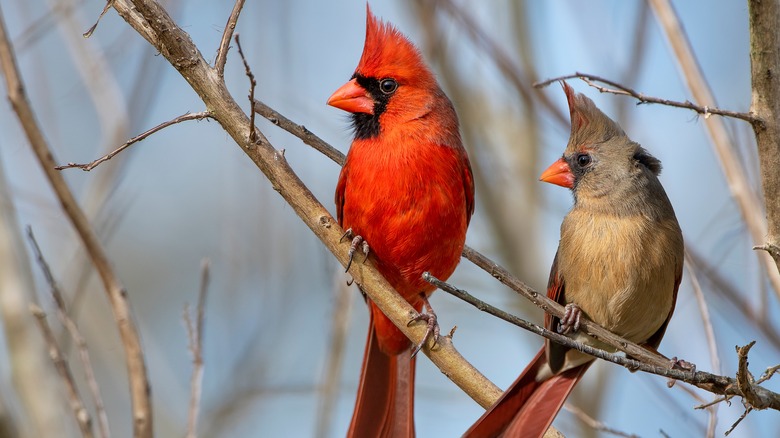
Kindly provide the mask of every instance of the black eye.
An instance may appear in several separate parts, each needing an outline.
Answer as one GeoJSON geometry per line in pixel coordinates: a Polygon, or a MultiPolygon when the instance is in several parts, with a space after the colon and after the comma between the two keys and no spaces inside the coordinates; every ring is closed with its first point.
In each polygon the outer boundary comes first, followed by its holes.
{"type": "Polygon", "coordinates": [[[382,79],[379,84],[381,92],[385,94],[391,94],[397,90],[398,84],[394,79],[386,78],[388,79],[382,79]]]}
{"type": "Polygon", "coordinates": [[[592,160],[590,155],[586,153],[581,153],[576,156],[577,163],[578,165],[583,168],[588,166],[591,162],[592,160]]]}

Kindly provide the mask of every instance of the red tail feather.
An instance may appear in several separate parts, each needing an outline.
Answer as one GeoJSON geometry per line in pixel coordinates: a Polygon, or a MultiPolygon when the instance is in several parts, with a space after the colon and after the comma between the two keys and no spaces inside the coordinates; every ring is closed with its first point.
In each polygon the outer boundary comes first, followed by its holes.
{"type": "Polygon", "coordinates": [[[390,356],[382,352],[379,347],[373,316],[369,325],[369,330],[356,403],[347,437],[414,437],[414,401],[415,359],[410,358],[411,350],[407,348],[404,353],[390,356]]]}
{"type": "Polygon", "coordinates": [[[464,434],[464,438],[485,438],[505,436],[530,438],[542,437],[553,421],[568,396],[593,361],[588,362],[539,382],[535,379],[539,371],[547,362],[543,348],[501,398],[464,434]]]}

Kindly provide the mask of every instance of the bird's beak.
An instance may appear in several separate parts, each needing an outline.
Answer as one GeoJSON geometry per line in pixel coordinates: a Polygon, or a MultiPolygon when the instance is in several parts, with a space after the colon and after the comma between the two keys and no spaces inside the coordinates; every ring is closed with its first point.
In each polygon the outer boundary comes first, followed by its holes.
{"type": "Polygon", "coordinates": [[[542,181],[568,188],[573,188],[574,184],[574,176],[568,163],[562,158],[560,158],[552,164],[541,174],[540,179],[542,181]]]}
{"type": "Polygon", "coordinates": [[[353,113],[361,113],[374,114],[374,101],[368,92],[361,85],[357,84],[356,79],[352,79],[334,92],[328,99],[327,104],[334,107],[353,113]]]}

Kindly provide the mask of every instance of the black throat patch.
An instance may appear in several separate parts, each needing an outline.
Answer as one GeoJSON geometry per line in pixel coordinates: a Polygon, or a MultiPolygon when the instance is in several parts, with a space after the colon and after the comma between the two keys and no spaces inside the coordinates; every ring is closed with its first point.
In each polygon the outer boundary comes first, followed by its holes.
{"type": "Polygon", "coordinates": [[[351,115],[353,128],[355,139],[367,139],[375,137],[379,135],[381,129],[380,122],[380,116],[383,114],[392,95],[385,94],[380,89],[380,79],[376,78],[363,76],[356,73],[353,77],[359,85],[368,91],[374,101],[373,114],[361,113],[352,113],[351,115]]]}

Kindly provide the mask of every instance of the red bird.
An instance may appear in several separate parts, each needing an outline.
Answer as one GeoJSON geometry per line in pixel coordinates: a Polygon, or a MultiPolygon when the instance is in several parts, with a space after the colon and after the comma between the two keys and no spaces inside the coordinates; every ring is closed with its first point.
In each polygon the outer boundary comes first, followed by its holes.
{"type": "MultiPolygon", "coordinates": [[[[467,228],[474,209],[473,178],[468,158],[460,137],[457,117],[451,102],[443,92],[415,46],[391,25],[376,19],[368,8],[364,51],[352,78],[329,98],[328,104],[351,113],[354,137],[338,182],[335,199],[339,224],[354,236],[350,257],[361,243],[364,253],[368,254],[368,243],[378,269],[393,287],[420,312],[425,304],[429,331],[435,336],[439,329],[426,299],[435,289],[420,277],[426,270],[438,278],[449,278],[460,260],[467,228]]],[[[348,436],[368,437],[413,436],[414,363],[410,341],[369,299],[370,323],[356,404],[348,436]]]]}
{"type": "MultiPolygon", "coordinates": [[[[628,138],[619,126],[600,111],[591,100],[563,83],[571,114],[571,134],[565,153],[541,175],[540,180],[572,189],[575,204],[562,223],[559,247],[551,269],[547,295],[566,307],[563,320],[545,314],[545,327],[563,333],[574,332],[576,340],[605,349],[612,349],[577,331],[581,313],[611,331],[631,341],[656,349],[660,343],[673,312],[682,275],[683,255],[683,237],[671,204],[657,177],[661,170],[660,162],[639,145],[628,138]]],[[[494,405],[466,432],[465,437],[494,437],[499,436],[542,437],[571,391],[593,361],[592,357],[547,340],[545,345],[519,377],[494,405]]]]}

